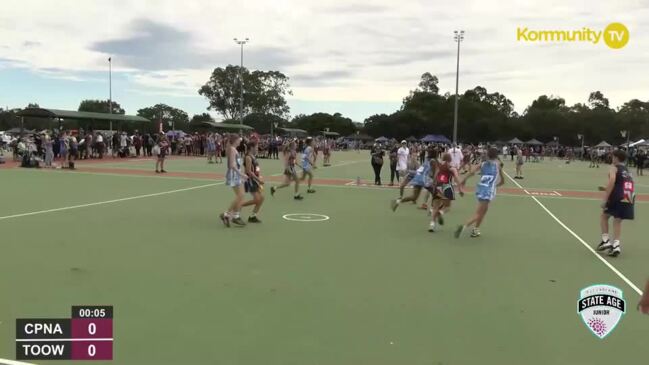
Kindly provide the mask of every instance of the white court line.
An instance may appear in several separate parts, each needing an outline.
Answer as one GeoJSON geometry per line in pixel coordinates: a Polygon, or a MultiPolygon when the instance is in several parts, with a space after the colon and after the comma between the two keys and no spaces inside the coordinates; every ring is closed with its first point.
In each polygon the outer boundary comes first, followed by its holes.
{"type": "MultiPolygon", "coordinates": [[[[537,196],[529,195],[533,200],[560,225],[573,236],[596,257],[610,269],[620,278],[630,286],[634,291],[640,295],[642,295],[642,291],[638,287],[616,268],[599,254],[586,242],[578,235],[558,218],[542,203],[535,197],[537,196]]],[[[519,183],[510,176],[507,172],[503,171],[504,174],[517,186],[524,191],[529,194],[519,183]]]]}
{"type": "Polygon", "coordinates": [[[78,205],[64,207],[31,212],[17,214],[0,217],[0,221],[5,220],[22,217],[49,213],[68,210],[88,207],[115,203],[158,196],[199,189],[220,185],[225,182],[223,182],[208,184],[186,188],[167,191],[157,193],[147,194],[123,198],[78,205]]]}
{"type": "Polygon", "coordinates": [[[36,365],[36,364],[24,362],[17,361],[13,360],[5,359],[0,358],[0,365],[36,365]]]}
{"type": "Polygon", "coordinates": [[[554,193],[559,196],[562,196],[562,194],[561,194],[555,190],[553,190],[554,193]]]}

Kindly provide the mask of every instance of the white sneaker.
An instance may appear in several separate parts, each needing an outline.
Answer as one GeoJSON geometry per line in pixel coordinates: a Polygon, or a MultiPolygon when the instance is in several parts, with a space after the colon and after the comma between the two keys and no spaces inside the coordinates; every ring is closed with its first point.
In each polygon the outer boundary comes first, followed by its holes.
{"type": "Polygon", "coordinates": [[[429,227],[428,231],[431,232],[435,232],[436,230],[436,224],[433,222],[431,222],[429,226],[429,227]]]}

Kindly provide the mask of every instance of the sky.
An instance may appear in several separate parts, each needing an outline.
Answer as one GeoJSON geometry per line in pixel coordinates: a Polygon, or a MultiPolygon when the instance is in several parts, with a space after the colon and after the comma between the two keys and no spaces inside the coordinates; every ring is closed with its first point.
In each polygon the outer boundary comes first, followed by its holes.
{"type": "Polygon", "coordinates": [[[244,65],[250,69],[277,70],[288,76],[293,93],[288,99],[292,115],[320,112],[339,112],[359,122],[374,114],[395,112],[425,71],[438,76],[441,93],[455,91],[457,45],[452,38],[454,29],[466,31],[460,52],[460,92],[479,85],[507,96],[520,114],[539,94],[562,96],[569,105],[586,102],[590,91],[601,90],[614,108],[633,98],[649,100],[649,0],[577,1],[456,0],[452,1],[412,0],[317,0],[198,0],[168,1],[22,0],[18,2],[4,1],[0,13],[0,107],[19,108],[33,101],[44,107],[76,110],[82,99],[108,99],[108,57],[112,57],[112,97],[130,113],[161,102],[184,110],[190,115],[207,112],[208,101],[196,92],[206,82],[214,68],[240,63],[240,50],[233,37],[250,38],[244,49],[244,65]],[[546,30],[602,30],[611,22],[622,22],[631,34],[625,48],[612,49],[601,43],[572,42],[541,43],[517,41],[517,29],[546,30]]]}

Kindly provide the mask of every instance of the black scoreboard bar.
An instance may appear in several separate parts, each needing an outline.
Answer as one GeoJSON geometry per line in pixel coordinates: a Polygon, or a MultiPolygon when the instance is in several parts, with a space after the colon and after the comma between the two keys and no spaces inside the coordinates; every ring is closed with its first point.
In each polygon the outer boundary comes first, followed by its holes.
{"type": "Polygon", "coordinates": [[[113,306],[73,306],[71,310],[71,318],[61,318],[57,319],[43,318],[16,319],[16,360],[113,360],[113,306]]]}

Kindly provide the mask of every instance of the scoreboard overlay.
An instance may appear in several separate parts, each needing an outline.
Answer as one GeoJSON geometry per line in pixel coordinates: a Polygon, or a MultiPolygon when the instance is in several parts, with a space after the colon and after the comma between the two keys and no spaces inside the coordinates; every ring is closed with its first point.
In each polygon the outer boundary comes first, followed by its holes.
{"type": "Polygon", "coordinates": [[[16,319],[16,360],[113,360],[113,306],[71,306],[71,318],[42,318],[16,319]]]}

